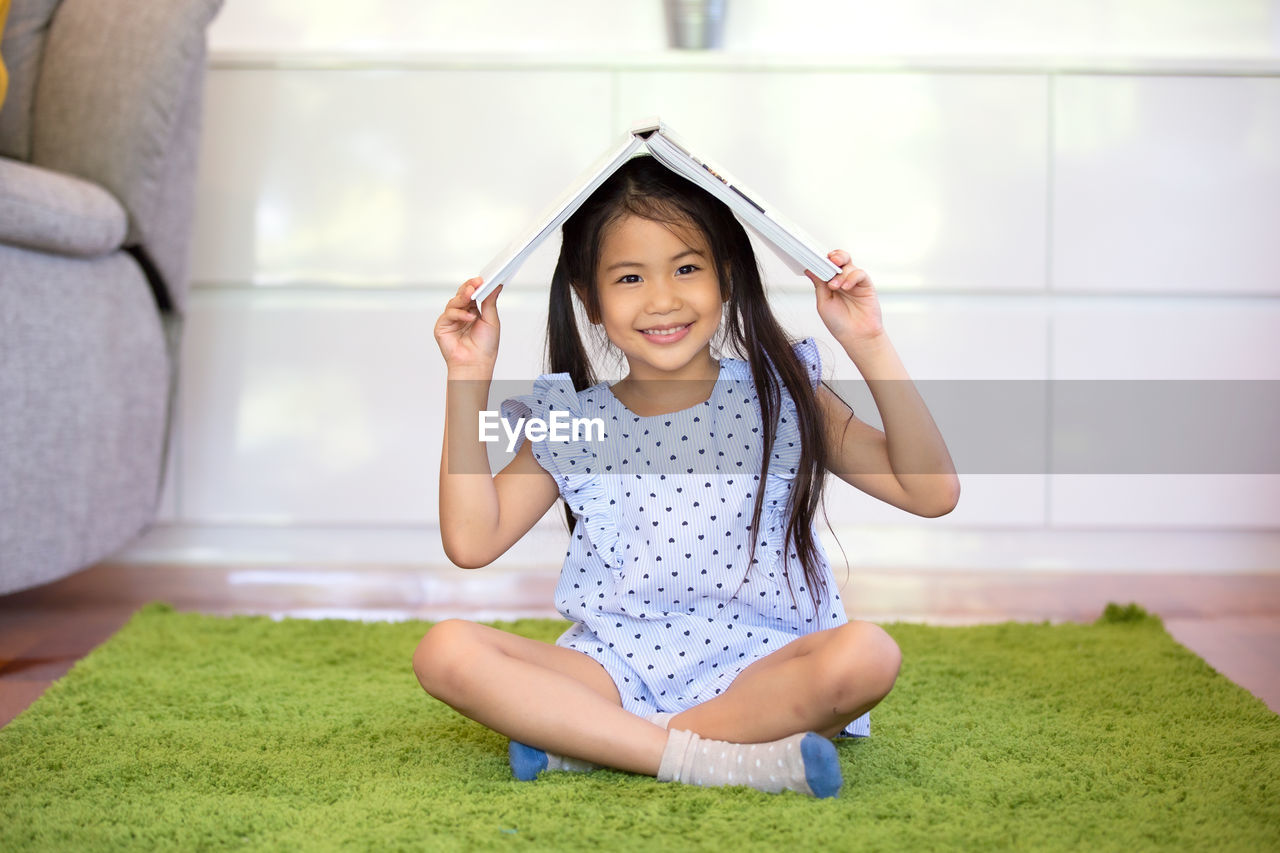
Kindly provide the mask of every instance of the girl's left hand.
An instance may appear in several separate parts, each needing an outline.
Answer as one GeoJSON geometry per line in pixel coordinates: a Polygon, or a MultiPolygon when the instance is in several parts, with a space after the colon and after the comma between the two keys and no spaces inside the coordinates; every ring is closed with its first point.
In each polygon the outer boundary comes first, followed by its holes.
{"type": "Polygon", "coordinates": [[[815,285],[818,312],[827,328],[843,346],[855,345],[878,337],[884,331],[881,311],[874,286],[868,274],[853,264],[850,256],[845,250],[835,250],[828,255],[832,262],[841,267],[841,272],[830,281],[825,282],[806,269],[806,274],[815,285]]]}

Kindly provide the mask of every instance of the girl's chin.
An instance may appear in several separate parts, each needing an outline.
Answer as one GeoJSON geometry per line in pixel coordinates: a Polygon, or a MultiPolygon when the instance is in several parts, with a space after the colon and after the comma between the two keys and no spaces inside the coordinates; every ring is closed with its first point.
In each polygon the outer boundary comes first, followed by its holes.
{"type": "Polygon", "coordinates": [[[660,378],[652,374],[682,375],[687,379],[690,368],[695,365],[700,366],[704,360],[714,361],[710,355],[709,340],[695,351],[689,349],[689,343],[684,346],[648,346],[642,345],[625,354],[633,374],[639,366],[641,372],[652,375],[649,378],[660,378]]]}

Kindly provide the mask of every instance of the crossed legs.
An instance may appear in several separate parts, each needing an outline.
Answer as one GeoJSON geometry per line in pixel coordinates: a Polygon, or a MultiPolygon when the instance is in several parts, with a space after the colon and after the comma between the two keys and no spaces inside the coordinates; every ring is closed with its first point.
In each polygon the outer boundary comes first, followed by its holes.
{"type": "Polygon", "coordinates": [[[414,652],[414,668],[423,689],[464,715],[514,740],[551,752],[646,775],[656,775],[668,734],[656,725],[625,711],[611,677],[599,663],[579,652],[524,638],[471,622],[447,619],[432,627],[414,652]]]}
{"type": "MultiPolygon", "coordinates": [[[[555,753],[653,777],[657,774],[669,733],[622,708],[619,693],[604,668],[585,654],[460,620],[446,620],[431,628],[414,653],[414,669],[425,690],[464,715],[512,739],[555,753]]],[[[894,685],[901,659],[897,645],[881,628],[865,621],[852,623],[800,637],[745,669],[721,696],[682,712],[671,720],[670,728],[691,731],[703,737],[738,743],[765,743],[810,730],[831,737],[882,700],[894,685]]]]}
{"type": "Polygon", "coordinates": [[[670,728],[691,730],[705,737],[741,743],[767,742],[799,732],[814,731],[831,738],[884,699],[895,684],[902,656],[895,642],[884,630],[870,622],[854,621],[845,625],[805,635],[747,667],[720,696],[680,713],[671,720],[670,728]]]}

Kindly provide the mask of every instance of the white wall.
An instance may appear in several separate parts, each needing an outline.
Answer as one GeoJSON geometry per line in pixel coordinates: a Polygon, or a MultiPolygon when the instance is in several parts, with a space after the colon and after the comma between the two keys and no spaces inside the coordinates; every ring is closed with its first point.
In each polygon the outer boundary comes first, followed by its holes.
{"type": "MultiPolygon", "coordinates": [[[[434,527],[443,368],[430,331],[442,303],[634,118],[658,113],[826,243],[849,248],[881,288],[890,333],[919,379],[1280,379],[1280,2],[920,2],[892,4],[730,0],[725,51],[709,55],[667,52],[660,2],[479,2],[230,0],[213,28],[181,413],[160,528],[132,550],[134,558],[256,560],[306,556],[414,562],[440,560],[434,527]]],[[[1212,568],[1276,569],[1280,476],[966,475],[962,505],[947,519],[921,522],[836,484],[830,511],[855,562],[911,562],[928,536],[964,559],[935,552],[933,563],[1132,567],[1201,552],[1212,568]]],[[[526,379],[540,350],[546,283],[556,247],[544,247],[502,297],[504,340],[498,375],[526,379]]],[[[810,286],[767,259],[778,306],[795,330],[831,342],[811,308],[810,286]]],[[[854,378],[852,365],[831,359],[834,378],[854,378]]],[[[512,560],[541,562],[537,547],[512,560]]]]}
{"type": "MultiPolygon", "coordinates": [[[[1021,0],[900,0],[892,3],[856,0],[727,0],[725,47],[728,51],[798,55],[922,54],[1152,56],[1228,58],[1274,58],[1280,50],[1280,17],[1274,0],[1063,0],[1028,3],[1021,0]]],[[[216,51],[261,51],[275,54],[316,51],[419,52],[506,52],[570,53],[663,50],[667,43],[662,0],[629,0],[610,3],[593,0],[429,0],[229,0],[210,34],[216,51]]]]}

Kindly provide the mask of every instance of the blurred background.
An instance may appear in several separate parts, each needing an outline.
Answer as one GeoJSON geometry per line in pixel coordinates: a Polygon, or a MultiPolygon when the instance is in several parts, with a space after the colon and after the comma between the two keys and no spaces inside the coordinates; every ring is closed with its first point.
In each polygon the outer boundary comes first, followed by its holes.
{"type": "MultiPolygon", "coordinates": [[[[663,1],[229,0],[212,27],[190,303],[177,427],[159,523],[117,558],[128,564],[251,566],[240,582],[272,584],[271,566],[411,568],[421,579],[448,575],[436,525],[444,369],[431,330],[444,302],[636,119],[657,114],[828,246],[848,248],[881,289],[888,330],[915,378],[1043,381],[1044,399],[1028,426],[1045,464],[1027,473],[965,471],[961,505],[945,519],[919,520],[833,483],[828,515],[852,571],[911,572],[901,600],[927,592],[929,573],[972,571],[1280,575],[1280,478],[1274,473],[1051,474],[1053,380],[1280,380],[1280,3],[1275,0],[987,0],[878,3],[867,0],[727,0],[719,49],[674,51],[663,1]]],[[[503,292],[500,378],[529,379],[540,371],[547,284],[557,248],[552,240],[503,292]]],[[[858,378],[812,311],[812,286],[761,254],[775,303],[795,335],[819,338],[834,380],[858,378]]],[[[557,510],[494,568],[501,574],[555,579],[566,534],[557,510]]],[[[492,580],[459,595],[490,603],[503,587],[492,580]]],[[[891,612],[896,586],[882,587],[891,612]]]]}

